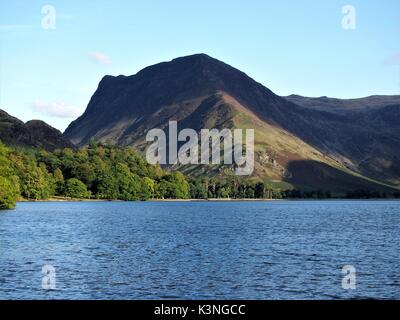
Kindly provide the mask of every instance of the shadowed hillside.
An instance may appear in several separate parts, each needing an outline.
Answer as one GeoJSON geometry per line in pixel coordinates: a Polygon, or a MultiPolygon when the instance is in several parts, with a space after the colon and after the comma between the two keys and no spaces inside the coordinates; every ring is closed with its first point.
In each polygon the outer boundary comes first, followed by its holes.
{"type": "MultiPolygon", "coordinates": [[[[148,131],[154,128],[166,129],[170,120],[178,121],[179,127],[199,130],[203,128],[230,128],[255,129],[256,137],[256,170],[251,178],[272,181],[290,181],[290,177],[296,176],[298,167],[288,165],[294,161],[309,161],[322,163],[339,171],[350,173],[349,178],[364,175],[372,178],[366,183],[376,184],[371,180],[379,180],[398,185],[400,181],[400,164],[397,156],[400,145],[400,141],[394,133],[398,131],[398,122],[394,120],[389,130],[387,124],[398,111],[398,106],[386,106],[390,109],[378,108],[379,101],[371,102],[372,108],[360,118],[336,112],[330,112],[312,107],[299,105],[277,95],[242,72],[222,62],[203,54],[198,54],[147,67],[133,76],[103,77],[84,114],[68,127],[64,135],[78,146],[87,145],[91,139],[111,142],[121,146],[135,146],[144,151],[146,146],[145,137],[148,131]],[[380,122],[376,121],[378,111],[386,111],[379,114],[380,122]],[[370,125],[375,116],[374,125],[370,125]]],[[[183,168],[193,175],[225,175],[230,169],[222,166],[218,168],[183,168]]],[[[390,99],[382,101],[396,101],[396,96],[390,99]]]]}
{"type": "Polygon", "coordinates": [[[34,120],[25,123],[16,118],[11,116],[3,110],[0,110],[0,141],[11,146],[34,147],[45,149],[51,151],[58,148],[73,147],[71,143],[63,137],[61,132],[42,121],[34,120]]]}

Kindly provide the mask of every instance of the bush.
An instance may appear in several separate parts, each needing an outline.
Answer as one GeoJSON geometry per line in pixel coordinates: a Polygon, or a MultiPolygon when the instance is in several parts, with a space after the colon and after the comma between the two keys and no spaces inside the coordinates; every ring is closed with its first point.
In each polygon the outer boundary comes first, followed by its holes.
{"type": "Polygon", "coordinates": [[[5,209],[10,209],[15,207],[17,200],[19,196],[19,183],[14,171],[12,167],[12,163],[9,159],[10,150],[7,148],[0,142],[0,210],[5,209]]]}
{"type": "Polygon", "coordinates": [[[7,209],[11,209],[15,207],[17,199],[18,199],[19,192],[18,183],[17,181],[12,181],[4,177],[0,177],[0,210],[7,209]]]}
{"type": "Polygon", "coordinates": [[[85,199],[90,198],[91,194],[87,189],[86,185],[81,181],[77,179],[73,178],[70,179],[65,182],[65,194],[67,197],[85,199]]]}

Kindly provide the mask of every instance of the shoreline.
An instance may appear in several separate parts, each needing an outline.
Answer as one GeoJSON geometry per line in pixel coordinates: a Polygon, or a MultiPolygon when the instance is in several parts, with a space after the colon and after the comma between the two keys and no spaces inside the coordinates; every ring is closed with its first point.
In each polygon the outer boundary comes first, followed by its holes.
{"type": "Polygon", "coordinates": [[[212,198],[208,199],[157,199],[141,200],[131,201],[119,200],[97,199],[89,199],[69,198],[63,199],[65,198],[51,198],[47,199],[36,200],[32,199],[21,199],[17,201],[21,203],[50,202],[109,202],[239,202],[248,201],[255,202],[253,201],[262,202],[279,201],[290,200],[288,199],[216,199],[212,198]]]}
{"type": "Polygon", "coordinates": [[[292,199],[229,199],[231,198],[223,199],[212,198],[208,199],[154,199],[144,200],[130,201],[118,200],[96,199],[90,199],[68,198],[51,198],[47,199],[38,200],[26,199],[21,199],[16,202],[19,203],[49,203],[53,202],[55,203],[60,202],[64,203],[73,202],[88,202],[86,203],[95,202],[161,202],[159,203],[166,202],[269,202],[292,201],[299,201],[297,202],[306,201],[369,201],[400,201],[400,199],[396,198],[389,198],[381,199],[383,198],[360,199],[335,198],[327,199],[310,199],[306,198],[292,199]]]}

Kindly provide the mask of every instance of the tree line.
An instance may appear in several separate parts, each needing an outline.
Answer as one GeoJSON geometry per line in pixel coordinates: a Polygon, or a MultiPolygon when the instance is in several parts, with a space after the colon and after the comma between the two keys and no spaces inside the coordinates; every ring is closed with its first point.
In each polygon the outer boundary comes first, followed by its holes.
{"type": "Polygon", "coordinates": [[[41,150],[9,148],[0,143],[0,208],[5,209],[14,207],[17,199],[22,198],[30,200],[41,200],[50,198],[55,196],[72,198],[89,199],[126,200],[126,201],[156,199],[185,199],[190,197],[189,183],[182,173],[176,172],[170,173],[157,166],[149,165],[134,149],[125,149],[113,146],[91,143],[88,148],[80,150],[65,149],[49,152],[41,150]]]}
{"type": "Polygon", "coordinates": [[[218,182],[214,179],[193,179],[185,176],[179,172],[168,172],[157,165],[150,165],[136,150],[129,148],[125,148],[93,142],[85,149],[75,150],[67,148],[49,152],[42,150],[18,148],[9,148],[0,142],[0,209],[6,209],[13,208],[18,199],[41,200],[57,197],[84,199],[122,200],[127,201],[158,199],[179,199],[236,198],[265,198],[280,197],[280,193],[263,184],[247,184],[234,178],[230,181],[218,182]]]}
{"type": "MultiPolygon", "coordinates": [[[[34,149],[12,148],[6,146],[0,142],[0,209],[8,209],[14,207],[18,199],[41,200],[57,197],[84,199],[122,200],[127,201],[159,199],[208,199],[212,198],[229,199],[272,199],[305,198],[323,199],[331,198],[330,192],[321,190],[305,192],[298,190],[281,190],[270,184],[259,182],[250,182],[235,176],[222,178],[193,178],[185,176],[179,172],[169,172],[156,165],[151,165],[134,149],[99,143],[92,141],[86,149],[76,150],[67,148],[50,152],[34,149]]],[[[347,198],[378,197],[378,194],[360,190],[348,194],[347,198]]]]}

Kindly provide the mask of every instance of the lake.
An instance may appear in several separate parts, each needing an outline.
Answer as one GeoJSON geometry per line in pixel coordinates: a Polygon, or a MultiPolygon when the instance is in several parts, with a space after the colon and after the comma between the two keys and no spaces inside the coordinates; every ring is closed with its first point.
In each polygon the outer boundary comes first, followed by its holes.
{"type": "Polygon", "coordinates": [[[291,201],[257,202],[124,202],[18,203],[16,210],[0,212],[0,299],[349,299],[400,299],[400,201],[291,201]],[[350,264],[356,270],[354,291],[342,288],[342,267],[350,264]],[[46,290],[42,286],[44,265],[54,267],[55,290],[46,290]]]}

